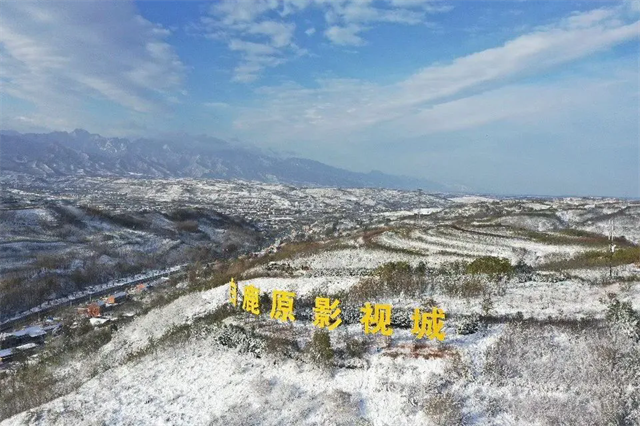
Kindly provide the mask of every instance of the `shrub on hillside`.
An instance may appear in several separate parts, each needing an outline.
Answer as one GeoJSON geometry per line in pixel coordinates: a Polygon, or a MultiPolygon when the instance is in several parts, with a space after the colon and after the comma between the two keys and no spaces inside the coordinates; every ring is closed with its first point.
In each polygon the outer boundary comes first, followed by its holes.
{"type": "Polygon", "coordinates": [[[411,265],[407,262],[401,261],[396,262],[389,262],[382,265],[378,267],[374,270],[374,275],[378,276],[385,282],[390,282],[395,280],[398,278],[407,277],[412,274],[412,270],[411,265]]]}
{"type": "Polygon", "coordinates": [[[600,250],[592,250],[580,253],[568,259],[555,260],[543,265],[543,269],[552,270],[572,269],[581,268],[589,268],[626,265],[640,262],[640,247],[618,247],[612,255],[607,248],[600,250]]]}
{"type": "Polygon", "coordinates": [[[527,275],[531,274],[534,272],[534,268],[523,261],[521,259],[514,267],[514,272],[518,274],[522,274],[527,275]]]}
{"type": "Polygon", "coordinates": [[[640,313],[636,312],[632,307],[631,302],[620,302],[614,293],[608,294],[609,300],[606,315],[606,320],[611,323],[626,335],[637,341],[640,341],[640,313]]]}
{"type": "Polygon", "coordinates": [[[471,276],[462,276],[464,277],[454,278],[447,277],[440,285],[441,288],[444,294],[451,297],[470,298],[476,298],[488,292],[487,284],[480,278],[471,276]]]}
{"type": "Polygon", "coordinates": [[[618,265],[629,264],[637,262],[640,262],[640,247],[622,247],[615,250],[612,257],[612,261],[614,265],[618,265]]]}
{"type": "Polygon", "coordinates": [[[420,261],[413,271],[416,275],[422,275],[426,274],[427,270],[427,266],[425,262],[421,261],[420,261]]]}
{"type": "Polygon", "coordinates": [[[636,384],[640,369],[640,345],[606,328],[590,327],[578,330],[566,326],[517,323],[510,323],[505,327],[496,340],[486,351],[481,386],[502,390],[505,385],[512,390],[506,394],[502,393],[495,411],[505,418],[511,418],[513,424],[529,423],[546,424],[574,424],[623,425],[640,424],[640,389],[636,384]]]}
{"type": "Polygon", "coordinates": [[[324,365],[328,365],[332,363],[334,356],[334,351],[332,348],[329,333],[325,330],[318,329],[314,332],[311,343],[310,342],[309,352],[313,360],[324,365]]]}
{"type": "Polygon", "coordinates": [[[514,269],[508,259],[491,256],[484,256],[476,259],[467,266],[466,272],[472,274],[504,275],[508,275],[513,273],[514,269]]]}
{"type": "Polygon", "coordinates": [[[413,269],[409,263],[400,261],[401,262],[390,262],[380,266],[374,270],[373,276],[363,278],[362,280],[352,287],[347,298],[355,302],[370,301],[379,297],[390,297],[397,296],[401,294],[410,295],[417,295],[426,289],[429,285],[425,277],[426,266],[419,265],[413,269]]]}
{"type": "Polygon", "coordinates": [[[457,334],[462,335],[466,335],[475,333],[479,330],[480,326],[480,321],[478,315],[472,315],[470,316],[466,316],[461,319],[458,323],[456,328],[457,334]]]}
{"type": "Polygon", "coordinates": [[[452,275],[460,275],[465,274],[468,267],[468,263],[461,260],[456,261],[444,263],[440,266],[437,272],[438,275],[443,275],[447,276],[452,275]]]}
{"type": "MultiPolygon", "coordinates": [[[[240,353],[249,353],[259,357],[267,350],[268,339],[261,338],[257,336],[252,332],[247,330],[242,327],[235,325],[223,325],[217,340],[222,345],[231,348],[237,348],[240,353]]],[[[275,343],[269,342],[273,345],[275,343]]]]}
{"type": "Polygon", "coordinates": [[[491,296],[491,293],[486,292],[483,296],[483,298],[481,304],[481,308],[482,314],[486,317],[490,314],[493,309],[494,309],[495,305],[491,296]]]}
{"type": "Polygon", "coordinates": [[[389,262],[376,268],[373,276],[378,277],[384,288],[384,295],[395,295],[400,293],[413,294],[419,292],[424,282],[424,273],[427,268],[423,266],[415,269],[407,262],[400,261],[396,262],[389,262]]]}
{"type": "Polygon", "coordinates": [[[352,338],[346,342],[346,352],[348,356],[355,358],[360,358],[365,353],[366,347],[365,343],[361,340],[356,338],[352,338]]]}

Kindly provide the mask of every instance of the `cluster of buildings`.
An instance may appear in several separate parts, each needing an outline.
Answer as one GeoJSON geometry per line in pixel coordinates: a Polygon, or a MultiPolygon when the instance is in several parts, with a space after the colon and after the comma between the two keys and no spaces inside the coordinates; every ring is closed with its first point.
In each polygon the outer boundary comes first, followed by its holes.
{"type": "Polygon", "coordinates": [[[54,335],[58,333],[62,325],[60,322],[56,322],[49,318],[44,325],[35,325],[16,331],[0,334],[0,365],[5,364],[13,359],[17,355],[22,353],[27,355],[32,354],[36,347],[43,344],[47,335],[54,335]]]}
{"type": "Polygon", "coordinates": [[[128,288],[92,302],[85,306],[77,308],[77,313],[88,318],[101,318],[105,312],[109,310],[133,296],[147,291],[154,287],[159,282],[164,282],[168,280],[165,276],[158,281],[153,281],[145,283],[140,282],[135,285],[128,288]]]}
{"type": "MultiPolygon", "coordinates": [[[[102,317],[103,313],[108,310],[115,306],[124,301],[129,297],[129,292],[121,291],[114,294],[98,300],[91,303],[84,307],[80,307],[77,309],[77,313],[83,316],[91,318],[97,318],[102,317]]],[[[138,285],[142,287],[142,284],[138,285]]]]}
{"type": "MultiPolygon", "coordinates": [[[[19,354],[30,355],[34,353],[36,348],[44,344],[46,336],[56,334],[61,330],[62,322],[56,322],[51,318],[45,321],[43,325],[32,325],[23,329],[6,333],[0,333],[0,367],[11,361],[19,354]]],[[[104,313],[121,303],[125,301],[132,295],[143,293],[153,286],[153,283],[139,283],[124,291],[120,291],[98,300],[94,301],[83,307],[77,308],[77,313],[84,317],[88,317],[92,325],[97,326],[101,325],[110,320],[104,317],[104,313]]]]}

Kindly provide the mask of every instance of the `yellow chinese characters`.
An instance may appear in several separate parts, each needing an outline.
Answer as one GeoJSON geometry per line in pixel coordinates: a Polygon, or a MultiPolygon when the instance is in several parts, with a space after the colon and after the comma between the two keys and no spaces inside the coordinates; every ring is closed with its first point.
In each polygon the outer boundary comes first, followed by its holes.
{"type": "Polygon", "coordinates": [[[335,299],[332,304],[330,298],[320,297],[316,297],[315,301],[314,316],[314,320],[313,325],[320,328],[326,328],[329,330],[333,330],[339,326],[342,322],[342,319],[340,318],[341,310],[338,306],[341,300],[335,299]]]}
{"type": "MultiPolygon", "coordinates": [[[[426,339],[443,341],[445,337],[444,327],[445,313],[442,309],[434,307],[430,310],[414,309],[411,317],[413,324],[411,332],[417,339],[426,339]]],[[[391,304],[373,304],[368,302],[359,310],[363,314],[359,322],[363,324],[364,334],[379,334],[385,336],[393,336],[393,329],[391,328],[392,308],[391,304]]],[[[340,300],[320,296],[315,298],[315,306],[313,310],[313,326],[323,329],[334,330],[342,324],[340,300]]],[[[239,297],[242,296],[242,309],[255,315],[260,315],[260,289],[252,285],[244,286],[244,294],[241,295],[238,283],[232,277],[229,286],[229,302],[236,308],[239,303],[239,297]]],[[[288,291],[273,290],[272,295],[270,318],[285,322],[295,322],[294,307],[296,293],[288,291]]]]}
{"type": "Polygon", "coordinates": [[[440,309],[434,307],[431,312],[421,312],[421,310],[416,308],[412,317],[413,323],[412,334],[416,335],[416,339],[422,339],[426,337],[429,339],[437,339],[443,342],[445,335],[442,330],[444,325],[442,321],[445,317],[444,312],[440,309]]]}
{"type": "Polygon", "coordinates": [[[295,321],[295,318],[293,314],[295,293],[293,292],[274,290],[272,300],[272,309],[270,315],[271,318],[277,319],[283,322],[291,321],[295,321]]]}
{"type": "Polygon", "coordinates": [[[237,307],[238,301],[238,289],[237,284],[233,278],[231,278],[229,290],[230,302],[234,307],[237,307]]]}
{"type": "Polygon", "coordinates": [[[251,285],[247,285],[244,289],[244,294],[242,308],[246,311],[251,313],[255,315],[260,315],[260,291],[258,288],[251,285]]]}
{"type": "Polygon", "coordinates": [[[364,307],[359,310],[364,314],[360,322],[364,325],[364,330],[365,334],[372,334],[379,333],[385,336],[392,336],[393,330],[387,327],[391,324],[391,313],[392,309],[390,304],[376,304],[372,307],[368,301],[364,307]]]}

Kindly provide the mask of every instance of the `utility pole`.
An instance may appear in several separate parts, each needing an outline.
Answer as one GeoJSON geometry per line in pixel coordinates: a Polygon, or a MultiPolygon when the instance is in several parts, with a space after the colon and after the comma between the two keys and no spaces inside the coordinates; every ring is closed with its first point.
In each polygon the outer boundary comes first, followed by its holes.
{"type": "Polygon", "coordinates": [[[609,223],[609,274],[610,280],[612,277],[612,266],[613,256],[616,246],[613,242],[613,239],[614,223],[612,218],[609,223]]]}
{"type": "Polygon", "coordinates": [[[418,225],[421,225],[421,215],[422,197],[422,189],[418,189],[418,225]]]}

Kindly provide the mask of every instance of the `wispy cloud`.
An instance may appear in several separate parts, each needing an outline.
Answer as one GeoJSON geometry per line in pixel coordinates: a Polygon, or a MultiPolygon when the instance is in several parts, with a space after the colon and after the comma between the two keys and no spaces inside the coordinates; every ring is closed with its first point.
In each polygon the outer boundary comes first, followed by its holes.
{"type": "Polygon", "coordinates": [[[366,28],[353,24],[346,26],[330,26],[325,32],[325,36],[333,43],[337,45],[345,45],[358,46],[365,43],[363,38],[357,34],[361,32],[366,28]]]}
{"type": "Polygon", "coordinates": [[[0,70],[1,91],[17,98],[31,102],[41,113],[55,109],[59,116],[64,109],[71,115],[90,97],[111,102],[136,112],[158,111],[181,96],[183,76],[186,68],[166,40],[170,31],[141,17],[130,2],[73,2],[61,3],[1,2],[0,7],[0,70]]]}
{"type": "MultiPolygon", "coordinates": [[[[623,7],[610,7],[573,15],[547,26],[519,36],[499,46],[458,58],[447,64],[429,66],[394,84],[380,85],[358,80],[325,79],[317,81],[318,87],[313,89],[290,85],[260,88],[265,100],[258,110],[245,109],[235,122],[235,127],[241,131],[260,130],[261,137],[271,134],[273,139],[291,138],[295,141],[301,137],[334,140],[364,132],[376,126],[384,126],[402,133],[409,132],[413,135],[432,133],[471,125],[475,122],[485,122],[502,119],[507,115],[528,112],[530,107],[524,101],[521,108],[483,108],[472,97],[487,91],[505,87],[517,80],[587,56],[626,41],[638,38],[640,31],[640,22],[623,7]],[[465,112],[466,118],[461,116],[465,102],[469,110],[477,113],[465,112]]],[[[517,91],[504,92],[505,96],[517,96],[517,91]]]]}
{"type": "MultiPolygon", "coordinates": [[[[367,43],[362,33],[381,23],[389,23],[405,25],[413,25],[425,22],[428,14],[450,11],[452,7],[437,0],[388,0],[375,2],[370,0],[222,0],[213,4],[206,15],[202,18],[199,26],[206,36],[212,39],[225,41],[230,50],[240,52],[240,62],[234,72],[233,81],[254,82],[265,68],[277,66],[296,56],[308,53],[296,43],[296,26],[293,21],[299,13],[308,9],[314,9],[323,13],[325,28],[321,30],[328,41],[336,46],[358,46],[367,43]],[[247,42],[256,43],[273,48],[267,52],[266,48],[258,55],[234,47],[238,39],[247,42]]],[[[308,37],[317,31],[314,27],[303,31],[308,37]]]]}
{"type": "Polygon", "coordinates": [[[205,102],[203,105],[210,108],[221,108],[223,109],[230,108],[230,106],[229,104],[224,102],[219,102],[215,101],[213,102],[205,102]]]}

